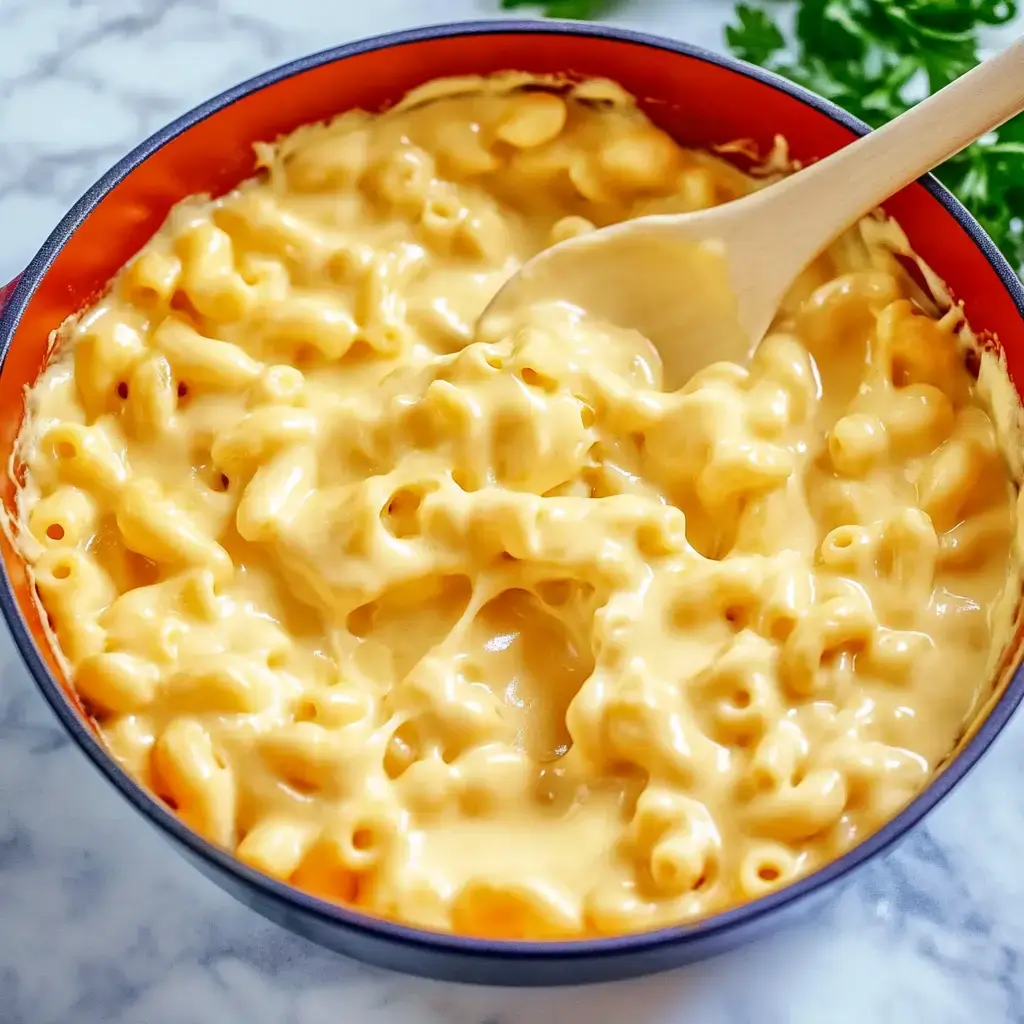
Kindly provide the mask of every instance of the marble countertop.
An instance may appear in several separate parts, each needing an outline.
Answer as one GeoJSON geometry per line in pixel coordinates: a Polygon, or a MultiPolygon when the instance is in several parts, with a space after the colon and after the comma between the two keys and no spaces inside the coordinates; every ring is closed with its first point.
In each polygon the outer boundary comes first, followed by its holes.
{"type": "MultiPolygon", "coordinates": [[[[577,1016],[593,1024],[952,1024],[1024,1022],[1024,716],[1018,715],[977,770],[896,853],[868,868],[814,922],[713,962],[658,977],[597,988],[512,993],[439,984],[371,971],[294,937],[238,905],[189,867],[114,793],[66,738],[32,685],[5,632],[0,635],[0,1024],[322,1024],[349,1021],[371,1024],[541,1024],[577,1016]]],[[[19,272],[68,207],[110,164],[163,123],[232,83],[307,52],[378,32],[431,21],[495,15],[498,0],[286,0],[0,0],[0,283],[19,272]]],[[[621,21],[717,48],[730,0],[634,0],[621,21]]]]}

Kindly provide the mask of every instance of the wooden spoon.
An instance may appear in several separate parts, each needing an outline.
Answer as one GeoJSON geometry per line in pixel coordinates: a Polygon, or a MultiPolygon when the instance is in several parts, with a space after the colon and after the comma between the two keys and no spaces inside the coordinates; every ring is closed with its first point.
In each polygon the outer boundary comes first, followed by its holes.
{"type": "Polygon", "coordinates": [[[841,233],[889,196],[1024,109],[1024,37],[889,123],[792,176],[735,201],[706,210],[683,214],[640,217],[562,242],[531,258],[499,291],[477,322],[477,338],[485,341],[499,336],[524,310],[536,303],[559,301],[576,306],[592,317],[641,332],[657,346],[664,364],[666,384],[676,388],[705,365],[721,360],[745,361],[765,335],[784,296],[800,272],[841,233]]]}

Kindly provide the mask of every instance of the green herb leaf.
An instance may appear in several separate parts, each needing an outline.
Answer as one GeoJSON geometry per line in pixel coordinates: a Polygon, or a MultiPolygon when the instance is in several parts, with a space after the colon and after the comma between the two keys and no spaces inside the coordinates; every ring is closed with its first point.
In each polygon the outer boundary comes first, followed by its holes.
{"type": "Polygon", "coordinates": [[[580,20],[593,19],[607,13],[617,4],[618,0],[501,0],[501,8],[508,9],[527,6],[540,8],[542,13],[547,17],[580,20]]]}
{"type": "MultiPolygon", "coordinates": [[[[979,29],[1007,24],[1017,16],[1017,0],[799,0],[791,34],[784,31],[766,9],[739,2],[724,37],[733,54],[783,75],[832,100],[875,128],[900,114],[925,94],[943,87],[978,63],[979,29]]],[[[972,212],[1015,267],[1024,267],[1024,119],[1021,115],[939,167],[935,174],[972,212]]]]}
{"type": "Polygon", "coordinates": [[[726,26],[726,40],[733,53],[738,57],[751,63],[762,65],[766,63],[785,47],[785,40],[777,25],[763,10],[741,3],[735,9],[739,24],[726,26]]]}

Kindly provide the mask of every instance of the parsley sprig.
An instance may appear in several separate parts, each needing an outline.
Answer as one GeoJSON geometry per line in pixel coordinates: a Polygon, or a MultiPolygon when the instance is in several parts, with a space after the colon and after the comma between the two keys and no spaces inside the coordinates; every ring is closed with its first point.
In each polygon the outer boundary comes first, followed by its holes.
{"type": "Polygon", "coordinates": [[[608,13],[619,4],[620,0],[501,0],[501,8],[508,9],[523,7],[539,8],[546,17],[579,20],[595,19],[608,13]]]}
{"type": "MultiPolygon", "coordinates": [[[[733,21],[726,29],[726,43],[734,55],[783,75],[832,100],[875,128],[900,114],[923,96],[946,85],[979,62],[979,32],[1011,22],[1017,16],[1018,0],[796,0],[795,18],[783,27],[768,7],[741,2],[735,8],[733,21]]],[[[942,165],[935,173],[975,215],[1015,267],[1024,267],[1024,118],[1020,116],[942,165]]],[[[621,0],[500,0],[505,8],[533,6],[552,17],[583,19],[604,16],[621,0]]]]}
{"type": "MultiPolygon", "coordinates": [[[[875,127],[899,115],[925,94],[938,90],[979,63],[979,30],[1009,23],[1017,14],[1016,0],[800,0],[791,32],[784,32],[765,8],[739,3],[735,11],[735,22],[726,28],[726,42],[734,55],[777,72],[821,94],[875,127]]],[[[1011,262],[1020,269],[1024,264],[1024,118],[1019,116],[937,168],[936,175],[970,209],[1011,262]]]]}

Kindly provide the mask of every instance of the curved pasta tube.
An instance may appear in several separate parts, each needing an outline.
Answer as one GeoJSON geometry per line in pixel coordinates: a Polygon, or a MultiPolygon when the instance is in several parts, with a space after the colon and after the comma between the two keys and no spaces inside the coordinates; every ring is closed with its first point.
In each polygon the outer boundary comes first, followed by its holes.
{"type": "Polygon", "coordinates": [[[896,809],[927,782],[931,769],[924,758],[905,749],[874,741],[844,737],[822,752],[821,762],[831,764],[844,775],[851,798],[855,798],[861,814],[866,810],[879,821],[896,809]]]}
{"type": "Polygon", "coordinates": [[[90,706],[106,713],[129,714],[142,710],[152,703],[157,693],[160,675],[159,670],[152,662],[131,654],[119,652],[103,652],[84,658],[75,669],[74,682],[77,691],[90,706]]]}
{"type": "Polygon", "coordinates": [[[451,661],[433,653],[417,663],[404,680],[402,689],[413,700],[420,701],[430,710],[442,732],[461,747],[472,747],[507,733],[509,728],[502,716],[498,702],[487,689],[474,685],[453,671],[451,661]]]}
{"type": "Polygon", "coordinates": [[[316,842],[320,829],[316,823],[292,819],[282,816],[269,816],[262,819],[245,834],[237,849],[238,858],[252,867],[280,880],[287,881],[297,871],[316,842]]]}
{"type": "Polygon", "coordinates": [[[732,642],[688,688],[697,716],[708,720],[707,731],[715,740],[729,747],[747,748],[759,742],[772,723],[780,718],[784,711],[774,671],[777,661],[774,643],[746,630],[737,635],[732,642]]]}
{"type": "Polygon", "coordinates": [[[272,537],[278,528],[289,521],[313,488],[317,472],[317,460],[314,450],[304,446],[283,450],[260,467],[246,486],[236,512],[236,525],[240,536],[249,541],[262,541],[272,537]]]}
{"type": "Polygon", "coordinates": [[[341,767],[344,761],[344,754],[334,734],[323,727],[313,723],[301,722],[286,726],[262,737],[259,742],[261,756],[283,779],[301,791],[335,789],[340,783],[341,767]]]}
{"type": "Polygon", "coordinates": [[[700,801],[650,782],[638,798],[635,811],[627,832],[628,839],[633,844],[634,854],[646,868],[656,892],[663,896],[677,896],[690,891],[705,883],[709,872],[717,867],[720,839],[717,827],[706,805],[700,801]]]}
{"type": "Polygon", "coordinates": [[[100,616],[99,623],[106,632],[112,649],[130,652],[159,664],[176,659],[181,640],[188,628],[178,606],[174,580],[158,584],[136,588],[117,596],[100,616]]]}
{"type": "Polygon", "coordinates": [[[155,740],[155,727],[149,716],[144,713],[133,713],[113,717],[108,721],[103,721],[103,737],[106,745],[118,763],[136,779],[152,791],[151,751],[155,740]]]}
{"type": "Polygon", "coordinates": [[[889,457],[889,440],[886,434],[885,424],[879,417],[865,413],[850,413],[840,418],[829,433],[828,448],[832,464],[838,472],[851,477],[862,477],[889,457]]]}
{"type": "Polygon", "coordinates": [[[502,118],[495,130],[497,138],[519,149],[530,149],[550,142],[563,130],[568,114],[564,99],[552,93],[539,92],[525,92],[511,98],[502,118]]]}
{"type": "Polygon", "coordinates": [[[751,391],[751,400],[755,396],[758,386],[771,383],[781,388],[784,398],[783,415],[776,429],[804,422],[817,400],[819,387],[815,370],[807,351],[797,338],[784,333],[772,333],[767,336],[755,352],[752,367],[752,373],[757,383],[751,391]]]}
{"type": "Polygon", "coordinates": [[[430,183],[424,206],[420,216],[420,226],[423,234],[428,243],[439,247],[439,251],[451,251],[452,243],[470,213],[455,186],[445,182],[434,181],[430,183]]]}
{"type": "Polygon", "coordinates": [[[301,402],[305,386],[305,377],[299,369],[287,364],[267,366],[254,390],[254,405],[262,404],[295,405],[301,402]]]}
{"type": "Polygon", "coordinates": [[[165,307],[169,304],[178,285],[181,274],[181,261],[173,253],[156,249],[142,250],[125,268],[121,283],[121,289],[127,300],[144,308],[165,307]]]}
{"type": "Polygon", "coordinates": [[[468,208],[467,215],[461,223],[455,238],[458,250],[494,265],[500,265],[515,253],[513,239],[505,220],[499,211],[489,206],[477,204],[468,208]]]}
{"type": "Polygon", "coordinates": [[[318,138],[295,138],[294,143],[283,152],[288,183],[293,188],[302,192],[328,192],[355,185],[367,167],[370,151],[370,133],[358,125],[346,126],[344,130],[336,131],[333,126],[327,135],[318,138]]]}
{"type": "Polygon", "coordinates": [[[801,307],[797,319],[798,330],[813,353],[829,346],[850,345],[854,338],[864,345],[874,328],[878,313],[901,295],[899,285],[892,275],[881,271],[865,270],[840,275],[818,287],[801,307]]]}
{"type": "Polygon", "coordinates": [[[896,630],[880,627],[866,653],[865,663],[870,670],[883,677],[899,681],[908,679],[914,666],[922,664],[926,654],[934,650],[934,642],[927,634],[910,630],[896,630]]]}
{"type": "Polygon", "coordinates": [[[121,494],[117,509],[117,525],[125,546],[159,563],[180,563],[208,568],[216,580],[225,580],[232,575],[234,567],[230,557],[223,547],[200,530],[181,508],[163,496],[155,481],[138,480],[126,485],[121,494]]]}
{"type": "Polygon", "coordinates": [[[966,410],[958,424],[955,436],[935,452],[923,468],[918,483],[918,494],[921,508],[930,517],[938,533],[945,533],[956,525],[973,493],[981,483],[984,475],[995,470],[1002,460],[995,443],[992,427],[986,416],[978,410],[966,410]]]}
{"type": "Polygon", "coordinates": [[[791,476],[795,468],[795,462],[791,452],[779,446],[757,441],[721,442],[715,446],[714,454],[697,478],[698,496],[707,507],[715,507],[744,495],[755,494],[779,485],[791,476]]]}
{"type": "Polygon", "coordinates": [[[646,128],[624,134],[600,149],[599,158],[601,170],[616,187],[633,192],[645,192],[663,189],[675,178],[681,164],[681,154],[673,139],[666,133],[657,129],[646,128]]]}
{"type": "Polygon", "coordinates": [[[232,770],[219,759],[208,731],[195,719],[181,717],[173,720],[158,737],[153,749],[154,782],[159,792],[171,800],[178,813],[189,826],[213,842],[230,849],[234,849],[236,804],[237,799],[236,782],[232,770]]]}
{"type": "Polygon", "coordinates": [[[184,614],[206,623],[216,623],[220,617],[220,609],[216,591],[217,579],[209,569],[201,568],[180,573],[174,581],[169,581],[168,594],[173,596],[173,604],[184,614]]]}
{"type": "Polygon", "coordinates": [[[697,837],[685,832],[671,832],[661,838],[650,852],[649,869],[655,889],[660,895],[677,896],[690,891],[702,883],[706,871],[707,853],[705,846],[697,837]]]}
{"type": "Polygon", "coordinates": [[[952,403],[945,393],[928,384],[914,384],[891,392],[881,419],[889,442],[889,451],[902,458],[924,455],[950,435],[954,425],[954,415],[952,403]]]}
{"type": "Polygon", "coordinates": [[[325,230],[284,207],[266,192],[251,188],[240,190],[212,212],[214,222],[228,232],[231,236],[262,250],[284,258],[290,264],[297,264],[305,269],[320,268],[326,264],[337,245],[325,230]]]}
{"type": "Polygon", "coordinates": [[[521,880],[478,878],[466,882],[453,897],[451,908],[452,925],[458,933],[482,937],[559,939],[577,936],[582,930],[582,916],[577,902],[557,885],[540,880],[521,880]]]}
{"type": "Polygon", "coordinates": [[[584,903],[586,921],[592,930],[603,935],[616,935],[631,934],[650,930],[657,925],[657,904],[641,897],[637,892],[635,884],[617,880],[596,885],[587,893],[584,903]]]}
{"type": "Polygon", "coordinates": [[[367,763],[382,763],[387,737],[370,732],[371,723],[359,721],[340,729],[330,729],[312,722],[297,722],[281,726],[259,737],[256,745],[264,762],[300,793],[317,792],[329,795],[345,795],[359,782],[367,763]]]}
{"type": "Polygon", "coordinates": [[[797,723],[781,717],[760,741],[750,762],[748,774],[755,791],[766,792],[774,791],[791,784],[797,772],[803,768],[809,752],[809,745],[806,735],[797,723]]]}
{"type": "Polygon", "coordinates": [[[515,397],[510,396],[496,407],[490,415],[491,454],[486,474],[510,489],[542,494],[571,479],[584,468],[587,450],[592,440],[581,421],[578,403],[570,394],[537,396],[524,394],[520,391],[515,397]],[[537,417],[538,407],[543,407],[543,414],[537,417]]]}
{"type": "Polygon", "coordinates": [[[255,381],[260,375],[262,365],[233,343],[205,337],[176,316],[168,316],[159,325],[152,335],[152,343],[167,359],[179,380],[227,390],[241,388],[255,381]]]}
{"type": "Polygon", "coordinates": [[[171,429],[178,402],[177,388],[170,363],[163,355],[153,354],[140,361],[133,370],[128,387],[128,405],[131,422],[136,436],[146,440],[165,434],[171,429]]]}
{"type": "Polygon", "coordinates": [[[441,170],[455,177],[474,177],[491,173],[501,168],[501,159],[492,151],[491,140],[484,137],[475,124],[460,120],[455,120],[438,124],[433,142],[441,170]]]}
{"type": "Polygon", "coordinates": [[[338,360],[349,350],[360,331],[351,312],[331,296],[291,294],[287,299],[279,299],[261,307],[254,318],[256,330],[264,344],[289,350],[294,358],[304,350],[313,350],[326,360],[338,360]]]}
{"type": "Polygon", "coordinates": [[[376,196],[400,209],[421,211],[426,201],[430,183],[436,174],[433,158],[424,150],[409,142],[385,154],[367,173],[364,186],[372,191],[376,196]]]}
{"type": "Polygon", "coordinates": [[[341,685],[333,685],[305,691],[295,701],[295,717],[301,721],[310,721],[329,729],[336,729],[367,720],[373,711],[374,700],[368,693],[341,685]]]}
{"type": "Polygon", "coordinates": [[[703,617],[710,608],[716,615],[728,616],[738,621],[747,617],[760,601],[765,587],[766,562],[758,556],[737,556],[723,561],[702,560],[689,567],[685,573],[680,575],[677,593],[671,607],[672,620],[681,628],[689,626],[696,617],[703,617]]]}
{"type": "Polygon", "coordinates": [[[876,330],[876,357],[882,362],[892,381],[898,388],[914,384],[929,384],[951,398],[959,396],[963,388],[964,377],[958,356],[957,338],[944,324],[918,312],[908,299],[898,299],[883,309],[878,318],[876,330]]]}
{"type": "MultiPolygon", "coordinates": [[[[703,503],[720,502],[753,478],[738,465],[748,460],[751,470],[765,448],[777,449],[781,458],[787,454],[782,449],[753,437],[743,427],[746,410],[745,386],[750,375],[741,368],[716,366],[705,369],[680,392],[665,397],[648,413],[651,421],[642,433],[647,471],[656,478],[673,482],[697,479],[698,495],[703,503]],[[701,484],[701,475],[710,470],[707,479],[701,484]],[[721,465],[714,465],[719,456],[723,460],[721,465]]],[[[631,403],[620,412],[627,425],[635,422],[638,409],[631,403]]]]}
{"type": "MultiPolygon", "coordinates": [[[[396,791],[400,796],[404,805],[413,813],[428,818],[456,810],[463,797],[463,780],[457,768],[443,760],[439,753],[435,756],[424,756],[417,751],[410,751],[412,758],[406,756],[396,760],[398,768],[387,772],[389,776],[396,776],[396,791]]],[[[385,762],[385,770],[392,766],[385,762]]]]}
{"type": "Polygon", "coordinates": [[[783,647],[780,664],[784,682],[793,692],[801,696],[809,696],[816,690],[818,672],[823,656],[830,651],[847,644],[860,644],[864,649],[870,643],[878,624],[870,603],[851,594],[845,597],[834,598],[815,608],[796,626],[783,647]]]}
{"type": "Polygon", "coordinates": [[[74,349],[75,385],[84,407],[90,417],[95,418],[110,410],[117,402],[119,386],[129,379],[134,365],[145,353],[145,345],[141,332],[128,323],[120,322],[108,315],[100,318],[85,328],[74,349]]]}
{"type": "Polygon", "coordinates": [[[231,476],[255,462],[264,460],[282,448],[311,441],[315,438],[318,428],[318,418],[307,410],[284,406],[270,405],[252,411],[224,430],[215,439],[210,452],[214,462],[231,476]]]}
{"type": "Polygon", "coordinates": [[[766,571],[766,585],[760,605],[760,629],[763,635],[777,641],[785,640],[801,620],[806,617],[813,605],[815,593],[815,584],[813,572],[804,559],[793,552],[785,552],[773,559],[772,567],[766,571]]]}
{"type": "Polygon", "coordinates": [[[742,895],[748,899],[754,899],[782,887],[795,879],[801,872],[803,857],[786,844],[768,841],[759,841],[750,844],[743,854],[739,869],[739,887],[742,895]]]}
{"type": "MultiPolygon", "coordinates": [[[[601,703],[598,751],[606,763],[625,763],[639,766],[654,776],[684,780],[692,779],[698,764],[713,763],[712,742],[684,712],[684,708],[670,686],[651,678],[635,677],[618,683],[601,703]]],[[[574,742],[587,741],[580,733],[581,721],[570,715],[569,726],[574,742]]],[[[596,672],[588,688],[595,682],[596,672]]]]}
{"type": "Polygon", "coordinates": [[[96,531],[99,519],[99,507],[94,497],[87,491],[81,488],[62,486],[37,502],[29,514],[29,529],[34,538],[45,547],[69,547],[76,548],[86,546],[96,531]]]}
{"type": "Polygon", "coordinates": [[[926,600],[933,587],[940,543],[930,517],[918,508],[904,508],[888,517],[879,536],[879,569],[887,577],[900,586],[909,599],[920,603],[926,600]]]}
{"type": "Polygon", "coordinates": [[[407,812],[389,803],[362,798],[348,802],[335,821],[325,828],[324,835],[334,848],[339,861],[346,869],[359,873],[368,872],[393,855],[403,842],[403,835],[407,828],[407,812]]]}
{"type": "Polygon", "coordinates": [[[234,246],[231,238],[227,233],[208,221],[199,221],[190,225],[174,239],[175,249],[181,260],[182,268],[180,286],[196,310],[204,316],[220,322],[229,322],[240,319],[250,307],[252,300],[249,289],[236,269],[234,246]]]}
{"type": "Polygon", "coordinates": [[[123,455],[118,451],[107,432],[96,426],[84,426],[65,422],[48,430],[43,438],[42,447],[53,458],[59,478],[89,491],[97,491],[105,497],[115,494],[129,476],[123,455]]]}
{"type": "Polygon", "coordinates": [[[250,252],[245,252],[238,261],[239,272],[251,295],[253,308],[286,298],[291,289],[291,284],[289,272],[282,259],[250,252]]]}
{"type": "Polygon", "coordinates": [[[536,762],[524,752],[511,748],[506,743],[496,742],[472,746],[455,760],[453,765],[458,783],[458,794],[463,810],[476,815],[494,812],[505,801],[527,801],[532,798],[536,781],[536,762]]]}
{"type": "Polygon", "coordinates": [[[557,221],[552,227],[549,238],[549,244],[554,245],[567,240],[587,234],[596,229],[596,225],[587,219],[579,216],[567,216],[557,221]]]}
{"type": "Polygon", "coordinates": [[[115,600],[117,593],[112,580],[91,556],[78,549],[51,549],[42,553],[33,566],[33,579],[45,606],[53,619],[62,650],[72,664],[77,664],[90,655],[102,652],[107,634],[97,620],[101,613],[115,600]]]}
{"type": "Polygon", "coordinates": [[[161,693],[175,708],[187,713],[255,714],[272,707],[282,686],[279,680],[270,670],[251,659],[233,654],[208,655],[186,662],[162,684],[161,693]]]}
{"type": "Polygon", "coordinates": [[[930,518],[918,508],[904,507],[868,527],[852,525],[837,527],[826,536],[820,548],[821,561],[831,569],[870,577],[874,575],[898,585],[901,603],[909,607],[918,607],[933,587],[940,545],[930,518]]]}
{"type": "Polygon", "coordinates": [[[339,859],[337,847],[329,838],[322,835],[309,848],[289,878],[293,885],[328,900],[343,903],[355,903],[358,895],[360,876],[343,865],[339,859]]]}
{"type": "Polygon", "coordinates": [[[839,572],[856,573],[865,573],[874,567],[878,546],[878,531],[872,528],[856,525],[843,525],[831,530],[823,540],[819,550],[819,555],[823,564],[827,567],[839,572]]]}
{"type": "Polygon", "coordinates": [[[769,837],[789,843],[806,840],[826,830],[839,820],[847,802],[847,788],[844,776],[834,769],[812,769],[797,785],[784,786],[772,792],[757,796],[744,810],[743,817],[746,828],[755,834],[769,837]]]}
{"type": "Polygon", "coordinates": [[[450,908],[450,895],[443,876],[439,877],[437,872],[418,871],[407,866],[401,872],[401,885],[393,895],[393,912],[397,918],[419,927],[432,930],[451,931],[450,908]]]}
{"type": "Polygon", "coordinates": [[[959,523],[940,537],[937,557],[938,565],[946,569],[965,571],[976,569],[995,559],[1002,559],[1015,535],[1016,527],[1012,510],[1002,506],[959,523]]]}

